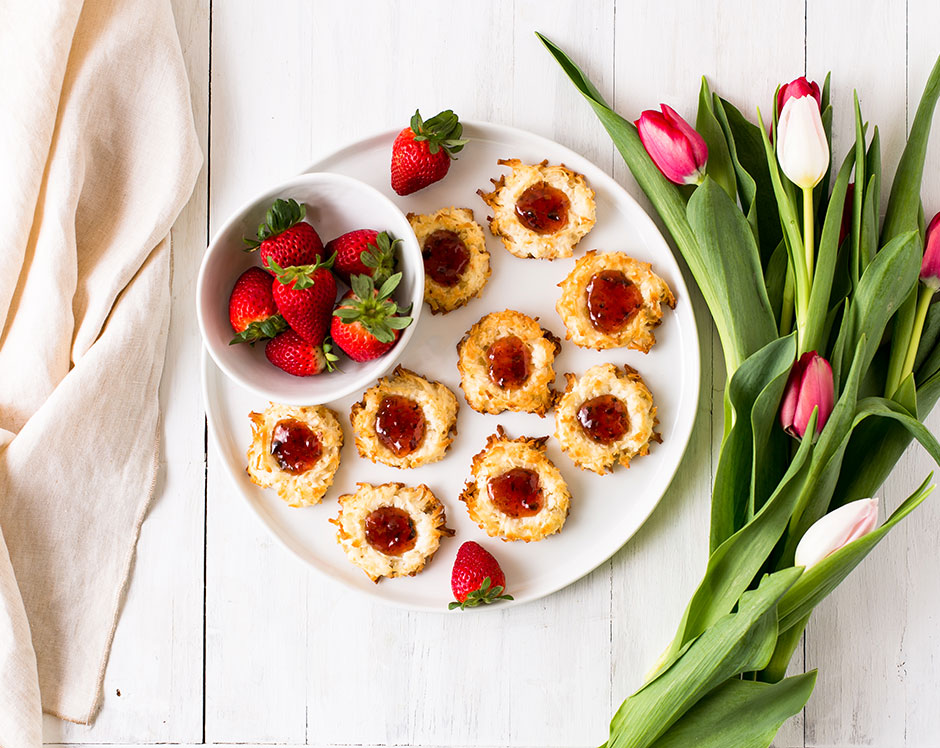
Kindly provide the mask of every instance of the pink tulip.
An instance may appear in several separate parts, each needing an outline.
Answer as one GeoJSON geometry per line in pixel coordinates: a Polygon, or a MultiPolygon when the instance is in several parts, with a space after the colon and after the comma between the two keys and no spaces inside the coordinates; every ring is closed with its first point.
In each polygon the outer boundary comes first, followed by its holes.
{"type": "Polygon", "coordinates": [[[699,184],[706,174],[704,169],[708,156],[707,146],[701,135],[688,124],[677,112],[667,105],[661,104],[662,113],[652,110],[645,110],[636,122],[640,138],[648,154],[666,178],[677,184],[699,184]]]}
{"type": "Polygon", "coordinates": [[[921,281],[935,292],[940,288],[940,212],[932,218],[927,228],[925,242],[925,247],[920,276],[921,281]]]}
{"type": "Polygon", "coordinates": [[[789,98],[799,98],[807,96],[812,96],[816,101],[817,105],[817,109],[821,107],[821,94],[819,85],[814,81],[810,83],[804,75],[786,84],[779,87],[777,94],[777,115],[780,116],[786,103],[789,98]]]}
{"type": "Polygon", "coordinates": [[[871,532],[878,523],[878,498],[873,499],[864,499],[848,503],[824,516],[811,526],[800,540],[795,552],[794,564],[808,569],[841,548],[871,532]]]}
{"type": "Polygon", "coordinates": [[[813,351],[803,354],[793,366],[786,387],[780,414],[781,423],[785,431],[792,436],[802,438],[805,433],[814,408],[818,408],[818,413],[815,431],[816,437],[821,432],[834,407],[834,389],[833,374],[830,363],[813,351]]]}

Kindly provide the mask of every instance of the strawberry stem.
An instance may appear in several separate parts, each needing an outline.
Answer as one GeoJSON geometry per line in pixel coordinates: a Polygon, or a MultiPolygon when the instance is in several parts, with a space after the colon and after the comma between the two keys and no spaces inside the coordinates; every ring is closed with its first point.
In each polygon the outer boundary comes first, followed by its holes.
{"type": "Polygon", "coordinates": [[[468,139],[462,139],[462,126],[457,115],[451,110],[446,110],[425,121],[420,117],[420,113],[417,109],[411,120],[410,125],[413,132],[415,141],[427,141],[430,154],[436,154],[442,147],[451,159],[455,158],[454,154],[458,153],[468,141],[468,139]]]}
{"type": "Polygon", "coordinates": [[[320,256],[314,264],[282,267],[270,256],[266,259],[266,266],[282,284],[287,285],[294,281],[293,288],[300,290],[312,287],[315,283],[313,275],[316,271],[323,268],[330,269],[333,265],[336,258],[335,252],[325,260],[320,256]]]}
{"type": "Polygon", "coordinates": [[[244,237],[243,241],[247,244],[245,251],[253,251],[259,247],[264,240],[274,237],[290,228],[304,219],[306,211],[306,206],[291,198],[287,200],[278,198],[266,212],[265,221],[258,225],[257,237],[244,237]]]}
{"type": "Polygon", "coordinates": [[[502,600],[511,600],[515,599],[511,595],[503,594],[504,590],[503,586],[498,585],[492,586],[491,578],[487,575],[481,583],[479,588],[468,593],[466,597],[463,601],[452,601],[448,606],[448,610],[473,608],[481,604],[490,604],[502,600]]]}

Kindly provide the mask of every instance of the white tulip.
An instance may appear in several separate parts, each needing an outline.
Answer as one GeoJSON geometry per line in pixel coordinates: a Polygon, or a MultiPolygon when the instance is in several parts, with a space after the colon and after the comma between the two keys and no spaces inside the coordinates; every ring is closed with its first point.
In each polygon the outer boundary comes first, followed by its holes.
{"type": "Polygon", "coordinates": [[[777,128],[777,155],[782,170],[791,181],[802,189],[812,189],[822,178],[828,169],[830,157],[828,144],[822,122],[818,104],[813,96],[808,95],[797,98],[789,98],[784,105],[779,118],[777,128]]]}
{"type": "Polygon", "coordinates": [[[807,530],[796,548],[794,562],[796,566],[803,566],[808,569],[842,547],[872,531],[878,523],[878,498],[852,501],[822,517],[807,530]]]}

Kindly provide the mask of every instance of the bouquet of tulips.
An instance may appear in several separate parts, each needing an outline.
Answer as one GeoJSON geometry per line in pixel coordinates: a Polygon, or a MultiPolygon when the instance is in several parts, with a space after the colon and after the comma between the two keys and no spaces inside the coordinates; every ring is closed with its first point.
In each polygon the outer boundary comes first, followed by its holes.
{"type": "Polygon", "coordinates": [[[803,77],[777,89],[771,116],[754,124],[702,82],[695,129],[668,106],[643,113],[635,124],[612,111],[594,85],[560,48],[539,35],[562,69],[589,102],[670,233],[703,294],[720,337],[728,379],[724,394],[724,433],[713,491],[708,565],[672,641],[642,687],[624,702],[611,721],[608,747],[766,748],[784,721],[801,710],[814,688],[816,672],[785,678],[787,666],[813,610],[932,489],[931,475],[879,526],[876,493],[913,437],[940,463],[940,445],[921,422],[940,396],[940,305],[929,304],[940,283],[940,214],[926,226],[920,195],[928,133],[940,91],[940,59],[930,75],[891,189],[885,217],[879,215],[882,169],[877,126],[869,134],[855,97],[855,145],[836,167],[831,162],[829,79],[822,88],[803,77]]]}

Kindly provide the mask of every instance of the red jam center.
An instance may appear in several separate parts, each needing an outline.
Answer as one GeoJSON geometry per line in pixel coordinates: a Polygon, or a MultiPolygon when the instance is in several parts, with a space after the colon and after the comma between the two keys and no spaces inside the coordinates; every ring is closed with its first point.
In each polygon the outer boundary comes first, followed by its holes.
{"type": "Polygon", "coordinates": [[[426,275],[439,285],[449,287],[456,285],[459,281],[470,260],[470,254],[464,244],[456,233],[448,230],[436,230],[425,239],[422,251],[426,275]]]}
{"type": "Polygon", "coordinates": [[[487,351],[487,359],[489,363],[488,372],[490,379],[502,389],[513,389],[522,385],[528,378],[530,371],[530,353],[527,345],[518,336],[507,336],[498,339],[491,344],[487,351]]]}
{"type": "Polygon", "coordinates": [[[592,325],[600,332],[609,334],[619,332],[625,327],[643,303],[642,293],[620,270],[603,270],[592,277],[586,288],[587,306],[592,325]]]}
{"type": "Polygon", "coordinates": [[[489,496],[495,507],[508,516],[515,518],[532,516],[538,513],[543,505],[543,497],[538,473],[529,469],[517,467],[489,480],[487,485],[489,496]]]}
{"type": "Polygon", "coordinates": [[[379,405],[374,424],[376,435],[380,443],[397,456],[402,457],[415,451],[422,443],[425,433],[426,425],[423,410],[415,401],[405,397],[393,395],[385,397],[379,405]]]}
{"type": "Polygon", "coordinates": [[[322,449],[319,438],[305,423],[292,419],[285,419],[278,422],[273,428],[271,442],[271,453],[282,470],[292,474],[301,474],[309,470],[315,465],[322,455],[322,449]]]}
{"type": "Polygon", "coordinates": [[[526,189],[519,198],[515,207],[515,212],[522,225],[538,234],[550,234],[561,230],[568,222],[568,213],[570,205],[570,201],[565,193],[545,182],[540,182],[526,189]]]}
{"type": "Polygon", "coordinates": [[[622,401],[613,395],[605,394],[591,399],[583,403],[578,411],[577,416],[582,428],[593,441],[604,444],[611,444],[621,439],[629,429],[629,418],[627,410],[622,401]]]}
{"type": "Polygon", "coordinates": [[[364,529],[366,540],[372,548],[386,555],[398,556],[412,549],[416,545],[417,534],[412,520],[409,514],[405,511],[396,507],[384,506],[372,511],[364,520],[364,529]]]}

